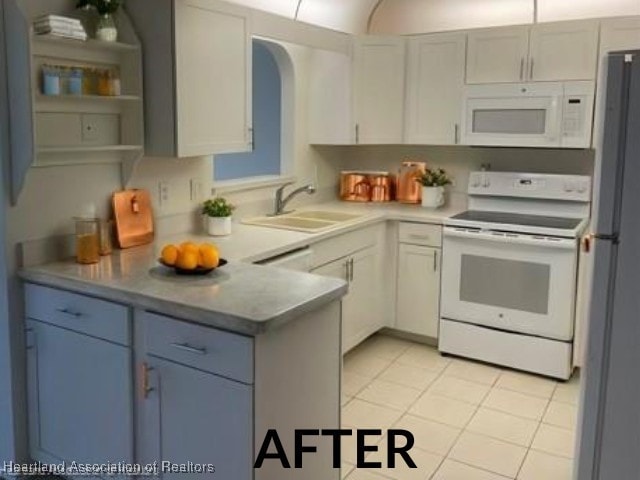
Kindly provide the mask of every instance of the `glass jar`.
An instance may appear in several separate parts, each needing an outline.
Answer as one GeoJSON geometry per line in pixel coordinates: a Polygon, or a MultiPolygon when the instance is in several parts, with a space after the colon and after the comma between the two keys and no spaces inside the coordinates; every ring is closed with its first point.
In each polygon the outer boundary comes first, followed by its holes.
{"type": "Polygon", "coordinates": [[[68,93],[71,95],[82,95],[83,91],[83,73],[82,69],[78,68],[72,68],[69,75],[68,86],[68,93]]]}
{"type": "Polygon", "coordinates": [[[103,96],[111,96],[111,82],[109,76],[109,70],[99,70],[97,73],[97,94],[103,96]]]}
{"type": "Polygon", "coordinates": [[[121,82],[120,73],[118,69],[114,69],[111,73],[111,94],[114,96],[120,96],[122,92],[121,91],[121,82]]]}
{"type": "Polygon", "coordinates": [[[61,91],[61,85],[59,73],[58,69],[50,65],[42,65],[42,72],[43,94],[52,96],[56,95],[60,95],[61,91]]]}
{"type": "Polygon", "coordinates": [[[100,258],[100,248],[99,223],[97,219],[85,217],[77,217],[75,220],[75,228],[76,232],[75,236],[76,244],[76,259],[79,264],[94,264],[99,262],[100,258]]]}
{"type": "Polygon", "coordinates": [[[112,252],[112,239],[113,223],[111,220],[107,220],[101,219],[99,222],[99,254],[102,256],[110,255],[112,252]]]}
{"type": "Polygon", "coordinates": [[[102,14],[98,20],[96,28],[96,39],[101,41],[112,42],[116,42],[118,38],[118,32],[115,20],[112,14],[102,14]]]}

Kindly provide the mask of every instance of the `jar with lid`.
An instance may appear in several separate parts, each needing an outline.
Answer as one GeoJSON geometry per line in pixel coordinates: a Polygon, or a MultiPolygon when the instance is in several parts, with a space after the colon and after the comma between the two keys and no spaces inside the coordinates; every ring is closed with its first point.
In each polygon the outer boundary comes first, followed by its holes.
{"type": "Polygon", "coordinates": [[[68,84],[68,93],[72,95],[81,95],[83,92],[83,70],[79,68],[74,68],[70,70],[68,84]]]}
{"type": "Polygon", "coordinates": [[[42,65],[42,93],[45,95],[60,95],[61,91],[61,86],[59,70],[53,66],[49,65],[42,65]]]}
{"type": "Polygon", "coordinates": [[[96,216],[94,205],[87,205],[81,216],[75,218],[76,259],[79,264],[94,264],[99,262],[100,258],[100,247],[99,222],[96,216]]]}

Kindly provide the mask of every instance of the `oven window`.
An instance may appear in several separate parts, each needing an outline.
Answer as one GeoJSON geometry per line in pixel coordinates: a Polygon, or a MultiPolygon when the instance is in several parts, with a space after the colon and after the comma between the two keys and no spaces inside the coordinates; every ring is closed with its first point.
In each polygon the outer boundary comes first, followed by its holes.
{"type": "Polygon", "coordinates": [[[460,300],[467,302],[545,315],[548,314],[550,277],[551,271],[550,266],[543,264],[471,255],[462,255],[461,262],[460,300]]]}
{"type": "Polygon", "coordinates": [[[544,134],[546,125],[546,109],[477,109],[473,111],[473,133],[506,134],[544,134]]]}

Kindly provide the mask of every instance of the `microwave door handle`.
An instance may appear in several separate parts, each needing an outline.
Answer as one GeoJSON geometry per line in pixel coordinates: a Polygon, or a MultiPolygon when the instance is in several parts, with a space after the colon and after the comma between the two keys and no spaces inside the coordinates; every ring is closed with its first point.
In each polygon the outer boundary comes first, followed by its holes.
{"type": "Polygon", "coordinates": [[[533,246],[548,248],[574,250],[576,247],[576,239],[560,238],[555,238],[551,239],[544,237],[538,237],[527,235],[509,234],[498,234],[490,232],[485,232],[447,227],[444,231],[444,237],[472,240],[482,240],[496,243],[533,246]]]}

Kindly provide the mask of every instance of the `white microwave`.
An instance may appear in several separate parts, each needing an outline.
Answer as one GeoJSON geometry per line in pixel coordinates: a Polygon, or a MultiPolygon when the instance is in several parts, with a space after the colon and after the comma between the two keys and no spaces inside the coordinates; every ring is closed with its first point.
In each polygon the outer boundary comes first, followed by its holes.
{"type": "Polygon", "coordinates": [[[461,143],[468,145],[491,146],[590,148],[593,118],[595,84],[591,81],[572,81],[570,82],[547,82],[512,84],[487,84],[466,86],[464,95],[461,143]]]}

